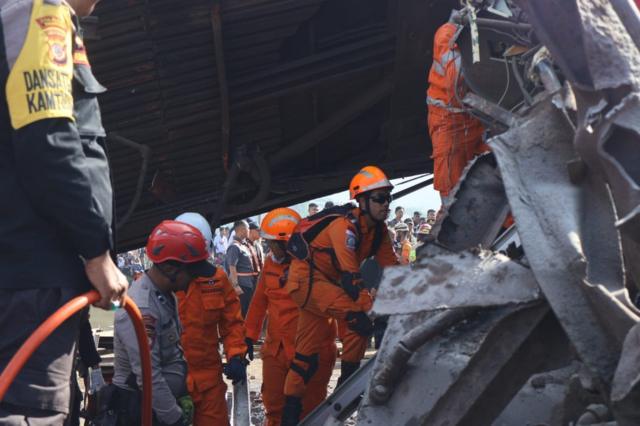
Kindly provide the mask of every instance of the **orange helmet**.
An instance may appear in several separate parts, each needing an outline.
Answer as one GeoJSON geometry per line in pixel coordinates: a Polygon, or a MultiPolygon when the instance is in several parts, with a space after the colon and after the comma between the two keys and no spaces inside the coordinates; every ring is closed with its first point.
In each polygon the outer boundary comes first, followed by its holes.
{"type": "Polygon", "coordinates": [[[373,190],[385,188],[391,189],[393,186],[387,178],[382,170],[375,166],[366,166],[359,171],[352,179],[349,187],[350,197],[351,199],[355,199],[359,195],[373,190]]]}
{"type": "Polygon", "coordinates": [[[271,240],[278,240],[287,241],[291,236],[295,228],[302,218],[297,212],[289,208],[276,208],[268,213],[264,218],[261,225],[261,236],[266,239],[271,240]]]}

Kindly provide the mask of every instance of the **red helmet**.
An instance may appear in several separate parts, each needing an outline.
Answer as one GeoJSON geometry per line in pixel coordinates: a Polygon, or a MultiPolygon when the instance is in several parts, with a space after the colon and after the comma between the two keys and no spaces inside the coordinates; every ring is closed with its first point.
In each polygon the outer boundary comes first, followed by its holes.
{"type": "Polygon", "coordinates": [[[146,248],[146,252],[148,257],[152,262],[157,264],[171,260],[190,265],[190,271],[199,276],[212,276],[215,272],[215,267],[206,261],[209,256],[205,238],[198,229],[188,224],[182,222],[171,220],[165,220],[155,227],[149,236],[146,248]]]}

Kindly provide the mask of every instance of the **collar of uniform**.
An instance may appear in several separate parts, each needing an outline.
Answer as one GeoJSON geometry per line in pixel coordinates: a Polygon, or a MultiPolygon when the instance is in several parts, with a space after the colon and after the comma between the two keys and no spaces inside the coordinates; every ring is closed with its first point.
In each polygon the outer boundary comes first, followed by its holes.
{"type": "Polygon", "coordinates": [[[141,285],[146,286],[151,290],[152,290],[154,294],[161,294],[167,297],[171,296],[171,292],[166,293],[159,289],[153,281],[148,275],[146,271],[139,280],[141,284],[141,285]]]}

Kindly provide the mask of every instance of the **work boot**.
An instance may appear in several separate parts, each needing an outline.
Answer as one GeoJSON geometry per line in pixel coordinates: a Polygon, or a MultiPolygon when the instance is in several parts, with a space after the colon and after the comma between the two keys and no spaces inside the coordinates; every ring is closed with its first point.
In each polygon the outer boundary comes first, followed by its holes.
{"type": "Polygon", "coordinates": [[[358,370],[360,366],[360,362],[355,362],[341,361],[341,374],[337,382],[338,387],[351,376],[354,372],[358,370]]]}
{"type": "Polygon", "coordinates": [[[295,426],[299,424],[302,408],[302,401],[300,397],[290,396],[286,396],[285,404],[283,410],[281,421],[281,426],[295,426]]]}

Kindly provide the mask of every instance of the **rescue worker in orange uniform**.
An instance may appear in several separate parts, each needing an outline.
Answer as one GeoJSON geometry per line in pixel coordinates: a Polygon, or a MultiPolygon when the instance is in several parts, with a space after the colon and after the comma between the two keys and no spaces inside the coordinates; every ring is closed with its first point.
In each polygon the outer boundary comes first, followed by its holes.
{"type": "MultiPolygon", "coordinates": [[[[285,400],[284,387],[287,374],[295,353],[295,339],[299,313],[299,309],[284,287],[287,277],[291,259],[286,250],[286,244],[294,229],[301,219],[297,212],[289,208],[277,208],[266,215],[261,224],[261,236],[267,241],[270,251],[266,259],[245,321],[246,327],[247,344],[251,348],[260,335],[264,321],[267,320],[267,329],[265,341],[261,351],[263,379],[262,398],[266,413],[265,426],[280,426],[285,400]]],[[[319,355],[318,370],[308,383],[308,390],[302,402],[302,416],[304,417],[326,398],[328,383],[331,377],[337,354],[335,320],[327,319],[330,326],[323,330],[326,334],[319,355]]]]}
{"type": "Polygon", "coordinates": [[[482,139],[484,129],[481,122],[465,111],[459,100],[463,98],[467,89],[460,71],[461,63],[461,55],[456,42],[461,26],[453,22],[454,12],[451,19],[437,30],[434,38],[433,61],[428,77],[428,85],[426,101],[428,109],[428,128],[433,147],[432,156],[434,163],[434,187],[440,194],[444,201],[459,180],[464,169],[470,160],[489,149],[482,139]]]}
{"type": "Polygon", "coordinates": [[[282,421],[282,425],[294,425],[298,423],[302,409],[302,402],[308,390],[308,384],[318,370],[319,356],[332,323],[331,318],[346,322],[347,329],[342,337],[343,349],[341,356],[341,380],[357,370],[364,355],[368,340],[373,330],[373,325],[366,313],[372,306],[372,296],[363,284],[359,269],[363,259],[373,256],[382,267],[399,264],[385,222],[388,217],[392,185],[380,169],[373,166],[366,166],[355,175],[350,184],[350,197],[359,203],[349,213],[332,220],[310,243],[310,261],[293,258],[285,287],[297,305],[301,307],[295,344],[295,356],[285,382],[286,402],[282,421]]]}
{"type": "Polygon", "coordinates": [[[405,223],[398,223],[394,228],[396,233],[396,237],[399,244],[399,253],[398,253],[401,263],[406,265],[410,263],[411,259],[411,252],[413,248],[409,238],[410,233],[408,225],[405,223]]]}
{"type": "MultiPolygon", "coordinates": [[[[246,378],[246,365],[244,359],[247,349],[244,339],[245,332],[238,297],[223,269],[218,267],[212,276],[196,278],[190,284],[186,291],[177,292],[179,316],[183,327],[181,339],[188,367],[187,386],[194,403],[195,409],[193,425],[197,426],[218,425],[229,425],[229,420],[225,396],[227,387],[222,378],[223,366],[217,343],[222,342],[227,362],[224,373],[234,382],[246,378]]],[[[213,248],[211,229],[206,219],[197,213],[184,213],[175,220],[195,226],[205,237],[210,254],[213,248]]]]}

